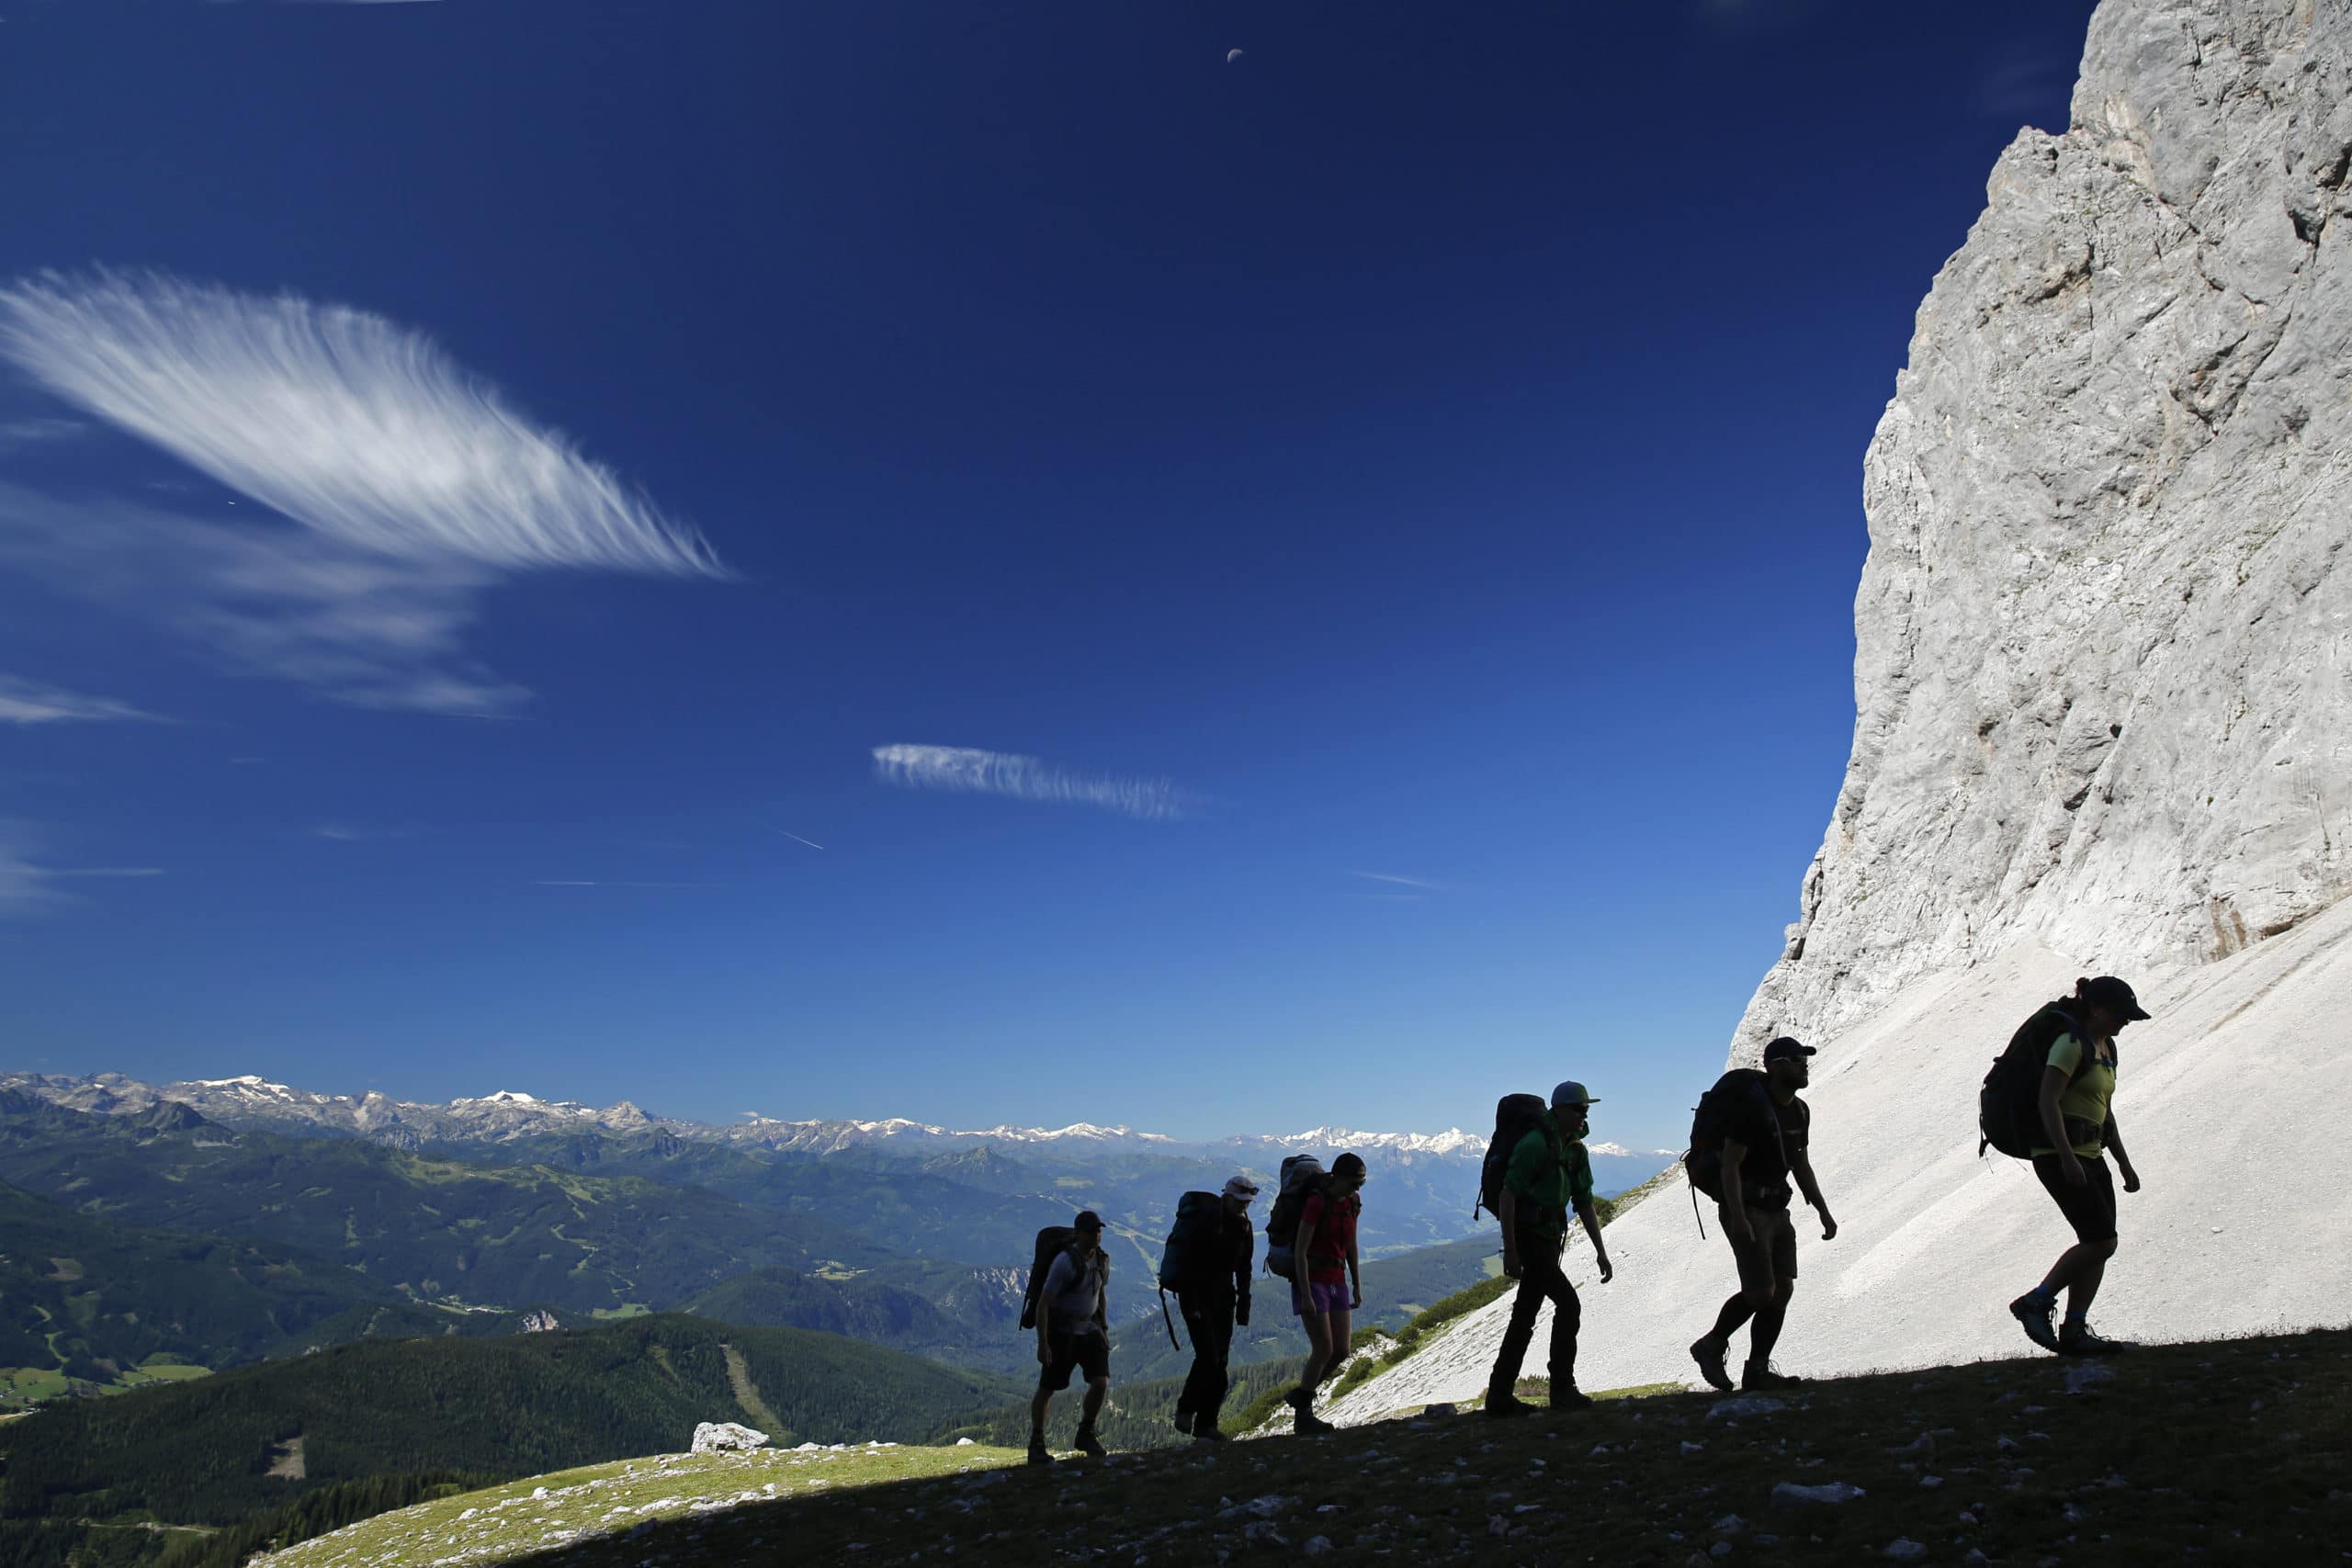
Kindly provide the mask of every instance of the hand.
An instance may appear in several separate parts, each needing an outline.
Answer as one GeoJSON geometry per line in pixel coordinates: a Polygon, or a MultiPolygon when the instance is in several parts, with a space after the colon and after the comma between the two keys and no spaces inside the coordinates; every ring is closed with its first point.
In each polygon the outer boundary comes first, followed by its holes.
{"type": "Polygon", "coordinates": [[[1838,1232],[1838,1226],[1833,1216],[1825,1209],[1819,1212],[1822,1226],[1823,1241],[1834,1240],[1838,1232]]]}
{"type": "Polygon", "coordinates": [[[2087,1175],[2079,1159],[2070,1152],[2066,1156],[2063,1167],[2065,1182],[2072,1188],[2082,1189],[2087,1187],[2087,1175]]]}
{"type": "Polygon", "coordinates": [[[2126,1162],[2121,1164],[2121,1172],[2123,1179],[2123,1190],[2127,1192],[2137,1192],[2141,1187],[2141,1181],[2134,1168],[2126,1162]]]}
{"type": "Polygon", "coordinates": [[[1605,1250],[1597,1249],[1596,1256],[1600,1281],[1605,1284],[1613,1280],[1613,1267],[1605,1250]]]}
{"type": "Polygon", "coordinates": [[[1506,1248],[1503,1254],[1502,1269],[1507,1278],[1517,1280],[1521,1277],[1522,1269],[1521,1261],[1515,1249],[1506,1248]]]}
{"type": "Polygon", "coordinates": [[[1351,1311],[1359,1310],[1363,1304],[1360,1283],[1351,1284],[1351,1311]]]}
{"type": "Polygon", "coordinates": [[[1038,1346],[1037,1358],[1041,1366],[1050,1368],[1055,1362],[1054,1351],[1048,1342],[1041,1341],[1038,1346]]]}
{"type": "Polygon", "coordinates": [[[1755,1234],[1744,1210],[1735,1209],[1730,1211],[1731,1216],[1724,1222],[1727,1235],[1735,1241],[1743,1244],[1752,1244],[1755,1239],[1755,1234]]]}
{"type": "Polygon", "coordinates": [[[1245,1327],[1249,1325],[1250,1313],[1248,1305],[1244,1303],[1237,1309],[1236,1323],[1237,1326],[1245,1327]]]}

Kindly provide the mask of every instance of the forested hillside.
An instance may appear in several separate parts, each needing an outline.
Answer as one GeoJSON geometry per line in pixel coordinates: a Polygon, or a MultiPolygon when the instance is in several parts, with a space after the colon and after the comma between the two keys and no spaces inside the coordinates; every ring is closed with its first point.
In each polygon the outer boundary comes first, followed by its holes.
{"type": "Polygon", "coordinates": [[[125,1223],[284,1244],[360,1269],[379,1284],[420,1299],[510,1306],[552,1305],[580,1311],[671,1306],[746,1268],[874,1262],[887,1253],[871,1240],[818,1216],[744,1203],[692,1187],[667,1186],[638,1176],[601,1177],[535,1166],[475,1165],[408,1154],[352,1139],[296,1139],[218,1127],[188,1112],[134,1120],[58,1111],[17,1095],[0,1101],[0,1179],[125,1223]]]}
{"type": "Polygon", "coordinates": [[[791,1329],[747,1328],[666,1314],[590,1329],[495,1338],[370,1341],[109,1398],[63,1403],[0,1427],[0,1547],[39,1519],[151,1517],[181,1524],[228,1525],[326,1484],[441,1469],[508,1476],[628,1456],[684,1450],[697,1422],[734,1420],[758,1427],[777,1441],[915,1440],[1018,1394],[1019,1385],[836,1337],[791,1329]]]}

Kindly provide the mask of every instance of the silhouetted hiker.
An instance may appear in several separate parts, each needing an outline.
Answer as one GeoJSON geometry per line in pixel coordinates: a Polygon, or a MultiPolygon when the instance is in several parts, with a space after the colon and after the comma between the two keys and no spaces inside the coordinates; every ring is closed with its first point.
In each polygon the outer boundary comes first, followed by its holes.
{"type": "Polygon", "coordinates": [[[1295,1430],[1303,1434],[1334,1429],[1313,1411],[1315,1390],[1325,1376],[1347,1359],[1351,1331],[1351,1313],[1362,1302],[1356,1222],[1363,1207],[1358,1194],[1366,1179],[1365,1162],[1354,1153],[1342,1153],[1305,1200],[1292,1246],[1294,1261],[1293,1303],[1310,1343],[1299,1385],[1286,1400],[1295,1412],[1295,1430]]]}
{"type": "Polygon", "coordinates": [[[1175,1290],[1195,1355],[1177,1403],[1173,1425],[1202,1441],[1224,1441],[1217,1416],[1228,1387],[1227,1363],[1234,1327],[1249,1325],[1250,1282],[1254,1260],[1254,1231],[1247,1213],[1260,1188],[1246,1176],[1236,1175],[1225,1184],[1221,1194],[1185,1193],[1162,1260],[1162,1284],[1175,1290]],[[1196,1216],[1187,1213],[1187,1205],[1206,1210],[1196,1216]]]}
{"type": "Polygon", "coordinates": [[[1575,1384],[1575,1364],[1581,1304],[1562,1267],[1567,1213],[1574,1209],[1592,1243],[1603,1283],[1614,1278],[1593,1203],[1593,1181],[1589,1156],[1581,1140],[1589,1130],[1589,1107],[1596,1102],[1581,1083],[1566,1080],[1554,1089],[1550,1105],[1508,1154],[1496,1210],[1502,1227],[1504,1273],[1519,1281],[1510,1318],[1490,1376],[1485,1411],[1488,1416],[1517,1416],[1533,1410],[1513,1393],[1541,1307],[1548,1300],[1553,1307],[1548,1365],[1553,1409],[1581,1409],[1593,1404],[1575,1384]]]}
{"type": "Polygon", "coordinates": [[[1030,1463],[1051,1463],[1045,1439],[1046,1415],[1053,1393],[1068,1388],[1073,1370],[1083,1370],[1087,1383],[1075,1446],[1089,1456],[1101,1457],[1106,1452],[1095,1435],[1094,1424],[1108,1390],[1107,1283],[1108,1259],[1099,1245],[1103,1222],[1093,1211],[1080,1211],[1073,1220],[1070,1244],[1055,1257],[1044,1282],[1036,1322],[1040,1371],[1037,1390],[1032,1401],[1033,1426],[1027,1457],[1030,1463]]]}
{"type": "Polygon", "coordinates": [[[1719,1215],[1737,1266],[1741,1290],[1724,1303],[1713,1327],[1689,1348],[1709,1384],[1728,1392],[1733,1386],[1724,1362],[1731,1337],[1744,1324],[1749,1325],[1749,1355],[1740,1384],[1747,1390],[1779,1388],[1802,1381],[1774,1371],[1770,1359],[1783,1325],[1797,1273],[1795,1228],[1789,1212],[1791,1177],[1820,1217],[1825,1240],[1834,1239],[1838,1228],[1821,1194],[1808,1157],[1810,1110],[1796,1093],[1809,1083],[1809,1060],[1815,1050],[1783,1035],[1769,1043],[1762,1055],[1762,1070],[1736,1069],[1724,1075],[1703,1098],[1694,1119],[1691,1153],[1686,1157],[1694,1187],[1718,1199],[1719,1215]]]}
{"type": "Polygon", "coordinates": [[[2038,1096],[2040,1137],[2032,1150],[2032,1168],[2077,1236],[2037,1287],[2010,1303],[2010,1309],[2034,1344],[2061,1353],[2099,1355],[2132,1348],[2127,1342],[2107,1339],[2091,1330],[2086,1317],[2118,1244],[2117,1197],[2104,1152],[2111,1150],[2127,1192],[2139,1190],[2140,1180],[2124,1147],[2110,1107],[2119,1065],[2115,1037],[2127,1023],[2149,1018],[2128,984],[2113,976],[2077,980],[2075,994],[2051,1003],[2022,1026],[2010,1048],[2039,1049],[2041,1036],[2049,1039],[2038,1096]],[[2068,1294],[2064,1325],[2053,1332],[2051,1320],[2060,1289],[2068,1294]]]}

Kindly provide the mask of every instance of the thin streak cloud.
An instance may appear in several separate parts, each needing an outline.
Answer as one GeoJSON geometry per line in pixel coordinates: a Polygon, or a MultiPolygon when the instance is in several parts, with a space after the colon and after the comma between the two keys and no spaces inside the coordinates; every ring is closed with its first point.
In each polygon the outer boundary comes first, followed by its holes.
{"type": "Polygon", "coordinates": [[[812,850],[821,852],[825,850],[825,846],[786,829],[764,824],[772,831],[803,845],[812,850]]]}
{"type": "Polygon", "coordinates": [[[0,674],[0,723],[25,725],[58,722],[159,722],[157,716],[115,699],[85,695],[14,677],[0,674]]]}
{"type": "Polygon", "coordinates": [[[876,777],[897,787],[1002,795],[1039,803],[1086,805],[1145,820],[1171,820],[1187,815],[1194,798],[1167,779],[1072,773],[1027,756],[966,748],[899,744],[874,748],[876,777]]]}
{"type": "Polygon", "coordinates": [[[165,874],[161,867],[93,867],[60,868],[40,864],[28,857],[37,852],[35,829],[20,822],[0,821],[0,917],[32,915],[45,907],[78,901],[52,885],[62,881],[76,879],[147,879],[165,874]]]}
{"type": "Polygon", "coordinates": [[[337,541],[401,559],[469,562],[497,569],[589,568],[680,575],[724,575],[711,548],[555,432],[535,426],[424,337],[371,313],[283,295],[266,299],[154,274],[45,274],[0,288],[0,353],[61,398],[163,448],[220,482],[337,541]]]}
{"type": "Polygon", "coordinates": [[[1362,871],[1351,871],[1348,874],[1361,879],[1430,891],[1445,891],[1442,884],[1408,876],[1362,871]]]}
{"type": "Polygon", "coordinates": [[[548,887],[576,888],[675,889],[708,888],[711,884],[688,882],[568,879],[542,879],[535,882],[534,886],[548,887]]]}

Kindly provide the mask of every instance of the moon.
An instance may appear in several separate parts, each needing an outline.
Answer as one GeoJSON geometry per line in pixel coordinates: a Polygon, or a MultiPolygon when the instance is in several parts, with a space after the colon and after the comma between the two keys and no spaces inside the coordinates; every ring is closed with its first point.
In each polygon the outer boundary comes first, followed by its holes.
{"type": "Polygon", "coordinates": [[[1228,50],[1226,60],[1228,64],[1234,63],[1243,58],[1245,51],[1238,47],[1228,50]]]}

